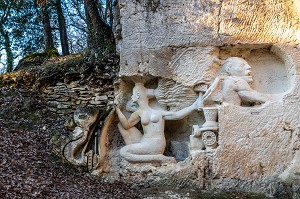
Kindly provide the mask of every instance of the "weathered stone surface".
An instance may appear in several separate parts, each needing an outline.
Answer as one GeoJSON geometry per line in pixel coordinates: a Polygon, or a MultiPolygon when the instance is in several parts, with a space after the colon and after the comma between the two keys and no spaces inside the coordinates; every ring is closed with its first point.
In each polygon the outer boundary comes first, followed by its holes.
{"type": "Polygon", "coordinates": [[[65,102],[70,100],[70,97],[65,97],[67,96],[62,95],[62,97],[60,97],[56,100],[58,101],[63,102],[65,102]]]}
{"type": "Polygon", "coordinates": [[[108,96],[104,95],[96,95],[95,100],[96,101],[107,101],[108,100],[108,96]]]}
{"type": "Polygon", "coordinates": [[[67,115],[75,113],[74,112],[74,110],[72,109],[57,109],[55,112],[61,115],[67,115]]]}
{"type": "MultiPolygon", "coordinates": [[[[115,103],[121,108],[124,115],[128,116],[140,108],[130,101],[134,84],[143,82],[147,88],[155,89],[151,96],[148,92],[150,110],[169,111],[176,111],[189,106],[198,98],[207,97],[204,93],[213,89],[209,104],[218,109],[217,120],[212,131],[216,135],[217,145],[213,147],[201,146],[193,146],[196,150],[191,150],[189,156],[179,155],[184,147],[178,145],[189,141],[193,125],[197,125],[200,130],[193,138],[197,139],[193,144],[202,144],[203,125],[207,121],[202,112],[192,114],[185,119],[174,122],[166,122],[163,128],[166,141],[165,153],[183,161],[172,164],[127,163],[123,150],[121,154],[122,161],[118,162],[119,149],[126,144],[112,142],[107,157],[112,157],[108,170],[121,173],[120,180],[133,183],[139,186],[153,186],[190,187],[197,189],[233,189],[247,191],[261,192],[275,197],[293,192],[295,199],[298,188],[299,140],[300,57],[300,4],[296,1],[278,0],[280,1],[267,0],[252,2],[239,0],[175,1],[162,1],[143,0],[139,1],[119,1],[122,29],[122,38],[119,42],[120,46],[120,76],[122,80],[116,84],[115,103]],[[253,81],[243,81],[241,75],[222,72],[222,67],[229,57],[243,58],[251,68],[246,78],[253,77],[253,81]],[[207,84],[207,91],[203,92],[195,92],[194,87],[200,83],[207,84]],[[229,78],[235,80],[228,87],[233,89],[225,89],[229,78]],[[283,185],[277,181],[294,184],[290,186],[283,185]],[[231,100],[225,97],[233,95],[238,98],[231,100]],[[243,83],[244,87],[239,86],[238,79],[243,83]],[[259,96],[265,96],[264,100],[258,100],[259,96]]],[[[139,116],[135,122],[141,121],[142,130],[153,128],[156,124],[145,122],[146,111],[133,114],[139,116]]],[[[121,133],[127,132],[120,129],[121,133]]],[[[141,129],[138,124],[137,129],[141,129]]]]}
{"type": "Polygon", "coordinates": [[[70,105],[64,104],[60,104],[56,107],[59,109],[66,109],[70,107],[70,105]]]}
{"type": "Polygon", "coordinates": [[[54,94],[47,96],[50,98],[56,99],[60,97],[60,95],[54,94]]]}
{"type": "Polygon", "coordinates": [[[93,132],[93,130],[92,126],[95,122],[97,119],[99,112],[99,110],[95,108],[87,107],[89,108],[83,108],[77,109],[74,113],[74,121],[76,125],[76,126],[70,137],[70,139],[65,145],[63,149],[63,154],[66,159],[70,162],[76,165],[86,165],[87,162],[85,154],[87,152],[86,150],[86,146],[84,145],[87,145],[90,139],[93,132]]]}
{"type": "Polygon", "coordinates": [[[133,182],[137,186],[145,186],[145,182],[147,182],[147,186],[154,187],[174,187],[175,183],[177,187],[194,188],[208,188],[209,184],[208,179],[209,181],[208,170],[208,162],[205,157],[204,152],[196,158],[192,160],[187,158],[185,161],[174,164],[164,165],[144,163],[140,164],[131,164],[124,160],[120,163],[121,167],[120,169],[121,179],[129,182],[133,182]]]}
{"type": "MultiPolygon", "coordinates": [[[[212,0],[195,2],[190,0],[184,2],[178,1],[168,1],[158,2],[155,9],[148,8],[148,0],[138,1],[125,1],[121,3],[122,29],[121,67],[120,74],[123,76],[129,76],[140,73],[148,73],[155,76],[165,76],[173,73],[165,67],[165,70],[160,70],[160,66],[167,66],[171,60],[173,52],[177,48],[196,46],[207,46],[206,49],[215,46],[221,46],[225,44],[250,43],[254,44],[261,43],[300,43],[300,14],[299,3],[296,1],[279,0],[281,1],[265,0],[251,3],[240,0],[235,1],[231,0],[212,0]]],[[[205,56],[205,51],[202,51],[202,56],[205,56]]],[[[177,55],[172,60],[176,60],[177,55]]]]}
{"type": "Polygon", "coordinates": [[[87,89],[84,87],[77,87],[72,89],[75,91],[80,91],[78,92],[82,91],[85,91],[87,89]]]}
{"type": "Polygon", "coordinates": [[[56,108],[60,103],[57,101],[47,101],[46,105],[47,103],[47,106],[54,108],[56,108]]]}
{"type": "Polygon", "coordinates": [[[89,103],[92,104],[96,105],[103,104],[107,104],[105,102],[101,101],[90,100],[89,103]]]}

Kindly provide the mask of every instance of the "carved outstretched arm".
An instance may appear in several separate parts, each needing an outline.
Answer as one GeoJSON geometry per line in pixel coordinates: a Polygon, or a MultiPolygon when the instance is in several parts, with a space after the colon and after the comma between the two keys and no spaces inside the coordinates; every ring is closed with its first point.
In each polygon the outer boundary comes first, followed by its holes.
{"type": "Polygon", "coordinates": [[[140,121],[140,117],[139,116],[136,112],[132,113],[129,119],[127,119],[125,115],[124,115],[121,111],[117,106],[116,111],[121,124],[122,125],[124,129],[128,130],[129,129],[135,125],[140,121]]]}
{"type": "Polygon", "coordinates": [[[163,114],[163,118],[166,120],[178,120],[182,119],[188,115],[195,110],[199,109],[199,104],[201,103],[201,99],[198,98],[191,106],[185,108],[175,112],[169,111],[165,111],[163,114]]]}
{"type": "Polygon", "coordinates": [[[268,101],[272,101],[267,96],[260,93],[256,91],[251,89],[252,90],[248,90],[240,91],[238,93],[239,95],[242,100],[242,101],[251,102],[256,102],[263,103],[268,101]]]}

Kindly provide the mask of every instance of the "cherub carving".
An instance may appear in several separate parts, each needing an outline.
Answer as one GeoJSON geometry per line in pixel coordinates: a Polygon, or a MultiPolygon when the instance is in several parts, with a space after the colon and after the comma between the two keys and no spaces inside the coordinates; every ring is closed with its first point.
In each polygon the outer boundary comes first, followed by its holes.
{"type": "Polygon", "coordinates": [[[230,57],[223,62],[221,70],[221,76],[217,77],[209,88],[203,96],[203,100],[204,104],[211,103],[212,99],[212,95],[218,91],[216,90],[221,90],[222,96],[221,102],[225,105],[228,104],[240,106],[243,103],[263,103],[272,100],[267,94],[263,94],[256,91],[250,87],[249,83],[253,82],[252,75],[251,67],[244,59],[237,57],[230,57]]]}

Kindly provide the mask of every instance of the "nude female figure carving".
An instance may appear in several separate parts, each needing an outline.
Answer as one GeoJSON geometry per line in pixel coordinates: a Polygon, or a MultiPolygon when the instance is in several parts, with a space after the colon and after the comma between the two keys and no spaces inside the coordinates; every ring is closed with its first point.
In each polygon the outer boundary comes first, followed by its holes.
{"type": "Polygon", "coordinates": [[[175,159],[172,157],[167,157],[163,155],[166,145],[166,141],[164,133],[165,124],[165,120],[178,120],[183,118],[189,114],[193,111],[198,109],[198,100],[190,106],[176,112],[160,110],[156,110],[149,106],[149,98],[154,97],[154,90],[145,88],[144,84],[140,83],[136,83],[134,89],[133,87],[132,101],[138,104],[138,109],[132,113],[129,119],[126,118],[119,108],[115,108],[120,121],[118,125],[119,130],[123,137],[125,141],[126,145],[120,151],[120,155],[126,160],[130,162],[175,162],[175,159]],[[134,126],[141,121],[142,126],[143,130],[143,134],[134,126]]]}

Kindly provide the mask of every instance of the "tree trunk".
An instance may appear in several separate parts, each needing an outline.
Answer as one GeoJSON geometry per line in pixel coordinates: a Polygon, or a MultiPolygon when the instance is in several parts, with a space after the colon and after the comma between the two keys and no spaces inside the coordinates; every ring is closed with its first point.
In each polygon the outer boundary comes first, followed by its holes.
{"type": "Polygon", "coordinates": [[[54,48],[54,44],[51,32],[50,19],[48,14],[47,5],[45,4],[43,5],[42,3],[41,8],[41,12],[43,28],[45,43],[45,50],[48,49],[54,48]]]}
{"type": "Polygon", "coordinates": [[[5,32],[2,26],[2,24],[0,24],[0,33],[3,37],[4,38],[4,42],[3,42],[5,47],[6,57],[6,72],[11,72],[13,69],[13,53],[11,49],[11,44],[9,36],[7,32],[5,32]]]}
{"type": "Polygon", "coordinates": [[[108,26],[102,19],[98,11],[97,5],[95,0],[84,0],[85,5],[87,10],[90,17],[93,28],[94,38],[93,42],[94,46],[97,50],[102,50],[106,49],[113,44],[114,46],[114,41],[112,32],[111,27],[108,26]]]}
{"type": "Polygon", "coordinates": [[[109,26],[112,27],[113,27],[113,4],[112,0],[106,0],[106,11],[105,16],[108,16],[109,22],[109,26]]]}
{"type": "Polygon", "coordinates": [[[67,38],[66,23],[65,18],[63,14],[61,3],[61,0],[56,0],[56,7],[58,18],[59,30],[60,34],[60,38],[62,50],[62,54],[64,55],[68,55],[71,53],[69,53],[68,36],[67,38]]]}
{"type": "Polygon", "coordinates": [[[86,4],[84,4],[85,13],[87,28],[88,29],[87,32],[87,44],[88,48],[94,48],[93,43],[94,40],[93,35],[93,28],[90,16],[89,15],[86,4]]]}

